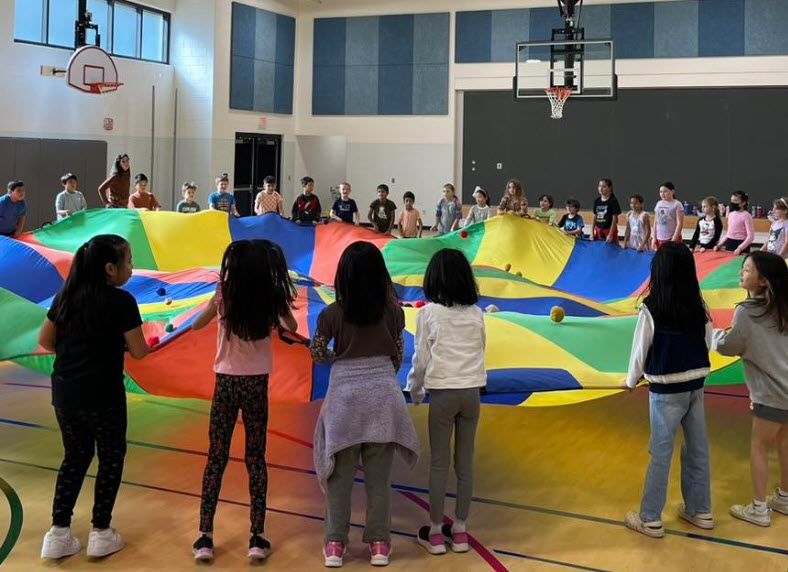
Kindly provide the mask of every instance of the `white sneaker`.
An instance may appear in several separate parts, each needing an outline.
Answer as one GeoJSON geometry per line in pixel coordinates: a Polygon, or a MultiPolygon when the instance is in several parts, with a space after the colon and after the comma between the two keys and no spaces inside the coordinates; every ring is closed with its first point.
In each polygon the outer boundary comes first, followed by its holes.
{"type": "Polygon", "coordinates": [[[774,494],[769,496],[767,499],[768,507],[773,510],[785,515],[788,515],[788,498],[784,497],[780,494],[778,489],[774,494]]]}
{"type": "Polygon", "coordinates": [[[45,535],[41,552],[41,558],[52,559],[58,559],[73,555],[77,553],[81,550],[81,544],[79,540],[73,536],[69,527],[57,527],[53,526],[45,535]]]}
{"type": "Polygon", "coordinates": [[[759,526],[766,527],[770,526],[771,521],[769,508],[764,512],[757,512],[753,503],[746,505],[733,505],[730,509],[730,514],[734,517],[759,526]]]}
{"type": "Polygon", "coordinates": [[[87,556],[91,558],[100,558],[119,551],[126,545],[121,535],[113,528],[109,528],[102,530],[92,529],[89,535],[87,551],[87,556]]]}

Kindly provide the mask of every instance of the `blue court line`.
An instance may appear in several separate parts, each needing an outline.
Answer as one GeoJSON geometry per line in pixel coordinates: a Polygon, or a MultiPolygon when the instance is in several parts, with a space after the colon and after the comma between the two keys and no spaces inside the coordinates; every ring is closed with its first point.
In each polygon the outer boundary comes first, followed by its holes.
{"type": "MultiPolygon", "coordinates": [[[[122,480],[121,483],[128,486],[194,498],[200,499],[202,495],[195,493],[127,480],[122,480]]],[[[279,509],[268,506],[265,511],[283,515],[309,519],[322,522],[326,518],[316,515],[295,512],[283,509],[279,509]]],[[[0,462],[58,473],[58,468],[4,458],[0,458],[0,462]]],[[[250,508],[250,503],[228,499],[219,498],[218,502],[236,506],[250,508]]],[[[395,530],[391,530],[391,533],[400,536],[415,539],[416,535],[412,533],[395,530]]],[[[351,522],[350,526],[354,528],[363,529],[365,525],[351,522]]],[[[96,479],[95,475],[91,474],[86,474],[87,478],[96,479]]]]}
{"type": "Polygon", "coordinates": [[[595,572],[612,572],[607,570],[583,566],[566,562],[549,559],[518,553],[497,549],[492,550],[497,554],[504,555],[524,559],[562,566],[574,569],[595,572]]]}

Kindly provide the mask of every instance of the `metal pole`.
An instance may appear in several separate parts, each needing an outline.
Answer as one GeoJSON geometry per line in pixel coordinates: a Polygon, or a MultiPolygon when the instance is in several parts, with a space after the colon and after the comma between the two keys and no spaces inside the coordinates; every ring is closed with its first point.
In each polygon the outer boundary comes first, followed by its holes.
{"type": "Polygon", "coordinates": [[[152,85],[152,96],[151,119],[151,154],[149,184],[150,189],[154,189],[154,177],[155,155],[155,85],[152,85]]]}
{"type": "Polygon", "coordinates": [[[177,147],[177,136],[178,114],[178,89],[175,87],[174,98],[174,109],[173,132],[172,163],[172,188],[171,192],[173,201],[172,203],[174,207],[178,202],[176,186],[177,147]]]}

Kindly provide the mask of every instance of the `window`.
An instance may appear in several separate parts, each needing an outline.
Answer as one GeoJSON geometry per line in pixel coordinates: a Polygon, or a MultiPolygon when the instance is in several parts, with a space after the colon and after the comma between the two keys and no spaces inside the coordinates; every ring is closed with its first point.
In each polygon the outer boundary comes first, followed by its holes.
{"type": "Polygon", "coordinates": [[[45,29],[43,25],[46,0],[17,0],[14,21],[15,39],[25,41],[43,43],[45,39],[45,29]]]}
{"type": "MultiPolygon", "coordinates": [[[[95,30],[86,30],[86,40],[89,45],[98,45],[113,55],[164,63],[169,63],[169,34],[170,14],[122,0],[88,0],[87,9],[92,15],[92,23],[98,26],[99,44],[95,30]]],[[[15,0],[14,29],[14,39],[19,42],[35,43],[72,50],[75,44],[75,23],[78,17],[78,0],[15,0]]]]}
{"type": "MultiPolygon", "coordinates": [[[[92,23],[98,26],[98,33],[100,41],[100,47],[107,49],[111,37],[109,29],[110,17],[109,6],[107,0],[88,0],[87,6],[92,15],[92,23]]],[[[88,30],[87,35],[87,42],[96,46],[96,30],[88,30]]]]}
{"type": "Polygon", "coordinates": [[[142,18],[142,58],[147,60],[162,61],[167,53],[167,24],[164,18],[163,14],[144,10],[142,18]]]}
{"type": "Polygon", "coordinates": [[[139,16],[137,10],[132,6],[120,3],[115,3],[113,14],[113,36],[112,53],[123,56],[136,57],[141,57],[138,52],[139,22],[138,24],[139,16]]]}
{"type": "Polygon", "coordinates": [[[75,22],[77,18],[77,0],[49,0],[48,21],[48,36],[47,43],[55,46],[74,47],[75,31],[75,22]]]}

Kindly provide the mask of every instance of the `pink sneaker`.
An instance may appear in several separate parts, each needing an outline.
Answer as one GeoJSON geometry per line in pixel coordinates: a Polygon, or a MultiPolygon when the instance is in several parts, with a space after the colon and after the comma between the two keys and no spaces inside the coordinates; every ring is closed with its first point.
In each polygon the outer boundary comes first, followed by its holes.
{"type": "Polygon", "coordinates": [[[374,566],[387,566],[389,563],[389,559],[392,552],[391,542],[376,541],[371,543],[370,544],[370,554],[371,552],[370,564],[374,566]]]}
{"type": "Polygon", "coordinates": [[[323,552],[325,559],[324,563],[325,567],[343,567],[343,558],[346,551],[346,547],[342,542],[336,541],[330,541],[324,544],[323,552]]]}
{"type": "Polygon", "coordinates": [[[467,532],[453,533],[451,525],[445,524],[442,528],[443,535],[448,541],[453,552],[462,553],[470,551],[469,537],[467,532]]]}
{"type": "Polygon", "coordinates": [[[422,526],[419,530],[416,538],[417,542],[427,550],[430,554],[437,555],[446,553],[445,539],[442,533],[430,535],[430,526],[422,526]]]}

